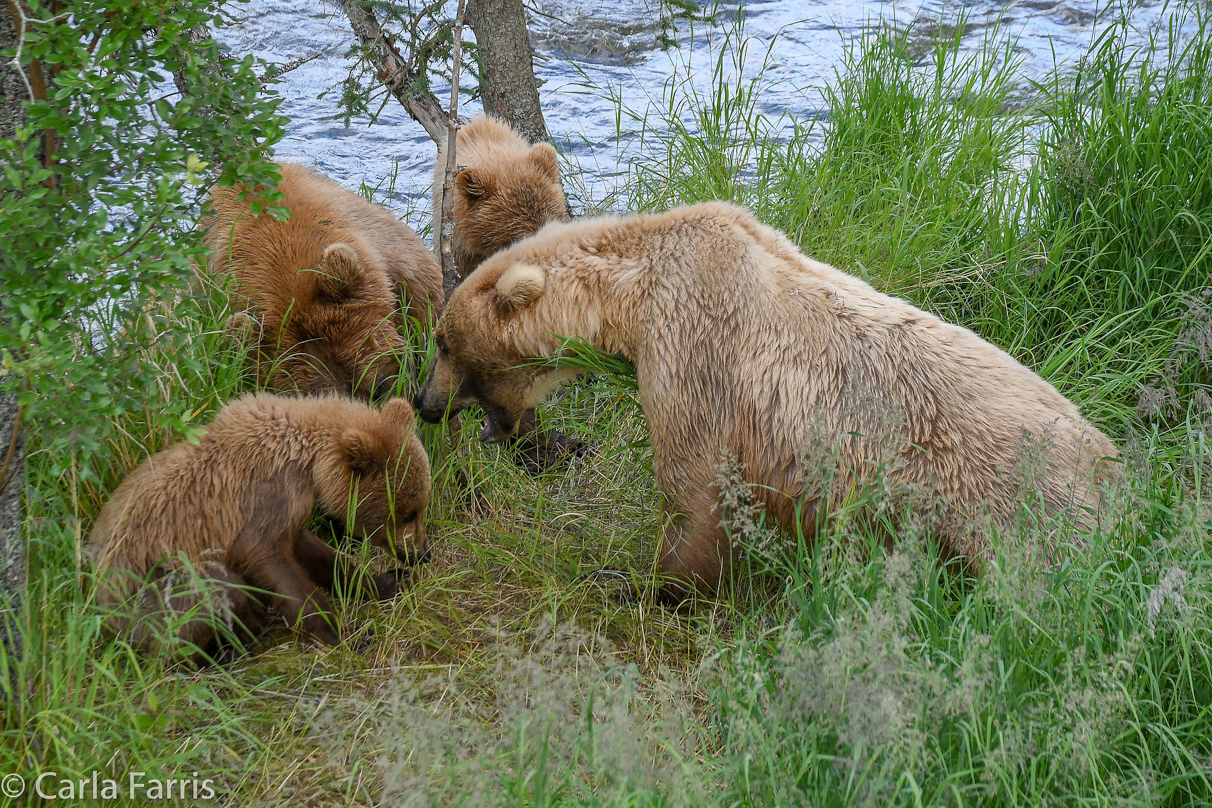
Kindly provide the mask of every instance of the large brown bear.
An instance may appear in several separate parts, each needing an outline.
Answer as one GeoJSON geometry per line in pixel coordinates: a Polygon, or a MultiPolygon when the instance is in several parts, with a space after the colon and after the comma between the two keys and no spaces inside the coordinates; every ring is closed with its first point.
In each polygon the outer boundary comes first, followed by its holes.
{"type": "Polygon", "coordinates": [[[240,188],[217,188],[211,193],[209,214],[204,220],[211,272],[235,276],[235,308],[248,310],[255,322],[260,376],[273,389],[311,393],[340,392],[364,397],[385,396],[395,389],[409,346],[401,331],[408,317],[426,334],[443,301],[440,266],[413,231],[388,211],[305,166],[284,164],[278,188],[291,215],[281,222],[267,213],[252,217],[249,199],[239,200],[240,188]]]}
{"type": "Polygon", "coordinates": [[[177,617],[179,637],[203,650],[215,636],[217,621],[237,621],[254,634],[265,617],[260,603],[242,587],[249,585],[268,592],[287,622],[330,646],[340,643],[331,605],[323,591],[340,581],[344,589],[389,598],[399,590],[396,572],[361,580],[353,564],[309,532],[305,526],[315,504],[331,516],[346,520],[351,534],[370,539],[410,565],[427,557],[424,512],[431,492],[428,458],[417,437],[412,410],[406,400],[392,399],[381,411],[344,397],[289,398],[257,393],[232,402],[217,414],[196,444],[182,441],[144,461],[122,482],[103,509],[90,535],[89,554],[99,579],[98,603],[113,611],[106,621],[113,630],[125,633],[146,652],[158,649],[170,618],[177,617]]]}
{"type": "MultiPolygon", "coordinates": [[[[531,145],[505,122],[489,117],[476,117],[458,131],[456,142],[456,163],[460,168],[454,182],[452,245],[457,269],[464,278],[489,256],[536,232],[546,223],[565,218],[566,203],[560,180],[557,152],[548,142],[531,145]]],[[[439,144],[433,185],[434,232],[437,239],[446,162],[445,142],[439,144]]]]}
{"type": "MultiPolygon", "coordinates": [[[[659,567],[675,579],[709,588],[716,586],[732,555],[718,488],[722,463],[738,468],[754,499],[784,530],[796,528],[796,497],[804,496],[803,527],[811,534],[819,507],[832,504],[810,472],[822,452],[837,479],[830,490],[843,497],[854,482],[878,473],[889,486],[924,493],[940,511],[940,533],[953,555],[978,559],[987,549],[981,530],[963,529],[983,514],[1007,519],[1021,498],[1023,459],[1038,454],[1035,484],[1052,510],[1067,509],[1082,523],[1099,507],[1098,479],[1110,472],[1111,443],[1047,382],[967,329],[951,325],[840,271],[803,256],[787,238],[734,205],[717,201],[651,215],[554,224],[486,262],[454,292],[435,331],[439,355],[418,397],[421,416],[429,421],[476,401],[488,414],[482,438],[491,442],[512,435],[518,416],[575,371],[532,361],[560,352],[561,336],[577,337],[633,362],[652,443],[656,477],[669,509],[680,515],[664,540],[659,567]]],[[[664,594],[677,596],[680,587],[672,583],[664,594]]]]}

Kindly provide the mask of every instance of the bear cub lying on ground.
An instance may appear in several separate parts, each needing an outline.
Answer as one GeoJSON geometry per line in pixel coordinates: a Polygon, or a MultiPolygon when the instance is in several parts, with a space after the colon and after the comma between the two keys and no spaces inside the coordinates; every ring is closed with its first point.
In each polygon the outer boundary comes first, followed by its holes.
{"type": "Polygon", "coordinates": [[[934,510],[933,525],[949,556],[979,559],[987,551],[986,533],[973,527],[985,516],[1006,521],[1021,501],[1024,451],[1041,456],[1033,483],[1050,511],[1065,511],[1080,524],[1089,524],[1100,505],[1098,482],[1112,472],[1113,445],[1046,381],[967,329],[948,324],[853,277],[802,255],[792,242],[735,205],[715,201],[660,214],[555,223],[487,261],[455,290],[435,330],[438,355],[416,401],[422,417],[431,422],[474,402],[487,411],[484,440],[502,440],[514,433],[519,416],[577,371],[533,361],[559,353],[562,337],[576,337],[633,362],[652,445],[655,474],[667,508],[677,517],[663,539],[659,568],[673,578],[663,594],[677,599],[688,585],[714,588],[733,555],[726,514],[720,513],[720,468],[737,469],[755,504],[784,530],[814,530],[818,513],[875,476],[918,506],[934,510]],[[803,497],[806,506],[797,518],[796,500],[803,497]]]}
{"type": "Polygon", "coordinates": [[[211,192],[209,214],[203,221],[211,271],[220,276],[231,274],[236,280],[233,308],[247,311],[253,322],[261,379],[273,389],[314,394],[337,392],[366,398],[387,396],[395,387],[410,346],[401,331],[410,318],[427,334],[441,307],[443,298],[440,266],[415,233],[391,213],[305,166],[284,164],[278,189],[285,195],[280,203],[292,212],[283,222],[266,213],[253,217],[248,199],[239,200],[240,188],[216,188],[211,192]]]}
{"type": "Polygon", "coordinates": [[[218,413],[196,444],[183,440],[141,463],[114,492],[91,531],[88,551],[99,580],[98,604],[113,610],[106,623],[115,631],[128,634],[143,651],[155,651],[161,644],[168,618],[196,611],[176,635],[203,650],[215,639],[217,621],[240,624],[253,635],[264,621],[264,609],[245,584],[266,591],[287,622],[329,646],[340,643],[332,607],[325,593],[339,581],[343,589],[390,599],[398,590],[399,574],[385,573],[363,581],[354,564],[309,532],[305,526],[315,504],[338,520],[353,514],[346,527],[354,536],[369,538],[408,565],[428,559],[423,515],[430,496],[430,471],[427,456],[417,437],[412,411],[406,400],[393,399],[380,410],[340,397],[292,398],[257,393],[232,402],[218,413]]]}

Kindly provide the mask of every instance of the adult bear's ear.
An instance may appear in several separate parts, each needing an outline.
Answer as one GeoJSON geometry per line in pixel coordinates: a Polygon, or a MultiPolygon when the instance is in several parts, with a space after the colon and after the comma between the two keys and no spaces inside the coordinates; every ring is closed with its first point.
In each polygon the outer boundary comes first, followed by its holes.
{"type": "Polygon", "coordinates": [[[383,470],[386,465],[388,451],[383,439],[359,429],[354,429],[346,433],[341,440],[340,450],[350,470],[356,476],[366,476],[383,470]]]}
{"type": "Polygon", "coordinates": [[[403,429],[407,432],[412,432],[415,428],[415,421],[414,414],[411,404],[404,398],[394,398],[387,402],[381,410],[383,417],[390,423],[403,429]]]}
{"type": "Polygon", "coordinates": [[[456,175],[455,182],[456,188],[472,203],[476,202],[491,194],[494,186],[491,174],[471,165],[463,169],[456,175]]]}
{"type": "Polygon", "coordinates": [[[530,159],[554,181],[559,183],[558,153],[549,143],[540,143],[533,146],[529,152],[530,159]]]}
{"type": "Polygon", "coordinates": [[[518,263],[509,267],[499,278],[496,284],[496,298],[499,305],[506,309],[519,309],[530,305],[541,295],[545,287],[545,271],[541,268],[530,264],[518,263]]]}
{"type": "Polygon", "coordinates": [[[342,300],[350,296],[361,283],[361,270],[357,253],[351,246],[345,243],[334,243],[326,248],[323,258],[323,266],[316,270],[310,270],[316,274],[316,288],[318,293],[324,297],[334,301],[342,300]]]}

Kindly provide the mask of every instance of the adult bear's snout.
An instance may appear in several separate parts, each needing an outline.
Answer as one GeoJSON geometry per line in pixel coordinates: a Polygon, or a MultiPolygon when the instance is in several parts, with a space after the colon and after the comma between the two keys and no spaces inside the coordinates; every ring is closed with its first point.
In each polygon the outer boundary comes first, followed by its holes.
{"type": "Polygon", "coordinates": [[[442,422],[448,413],[448,401],[434,401],[435,397],[427,395],[425,384],[417,394],[413,401],[413,408],[424,422],[436,424],[442,422]]]}

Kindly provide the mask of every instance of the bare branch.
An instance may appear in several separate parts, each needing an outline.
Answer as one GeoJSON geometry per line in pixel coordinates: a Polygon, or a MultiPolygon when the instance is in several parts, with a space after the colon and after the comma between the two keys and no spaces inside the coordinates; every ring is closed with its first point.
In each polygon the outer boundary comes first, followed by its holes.
{"type": "Polygon", "coordinates": [[[281,64],[276,63],[269,65],[265,78],[266,80],[279,77],[323,56],[324,52],[318,52],[307,56],[298,58],[281,64]]]}
{"type": "MultiPolygon", "coordinates": [[[[378,78],[397,99],[412,118],[420,124],[435,143],[439,143],[447,134],[447,115],[431,91],[415,89],[422,86],[421,77],[411,70],[408,63],[384,33],[373,11],[358,0],[341,0],[341,5],[349,20],[353,31],[375,68],[378,78]]],[[[455,42],[456,54],[458,49],[458,38],[456,34],[455,42]]],[[[455,71],[457,77],[457,59],[455,71]]]]}
{"type": "Polygon", "coordinates": [[[459,0],[453,34],[451,98],[446,130],[447,144],[445,170],[440,209],[440,228],[437,236],[445,299],[449,299],[459,280],[453,257],[453,196],[452,189],[456,172],[456,142],[459,123],[458,113],[459,74],[461,58],[461,38],[465,7],[465,0],[459,0]]]}
{"type": "Polygon", "coordinates": [[[27,22],[28,21],[20,2],[9,0],[8,5],[17,30],[17,44],[14,55],[9,64],[19,75],[25,86],[30,102],[37,100],[32,86],[21,64],[21,59],[27,22]]]}

